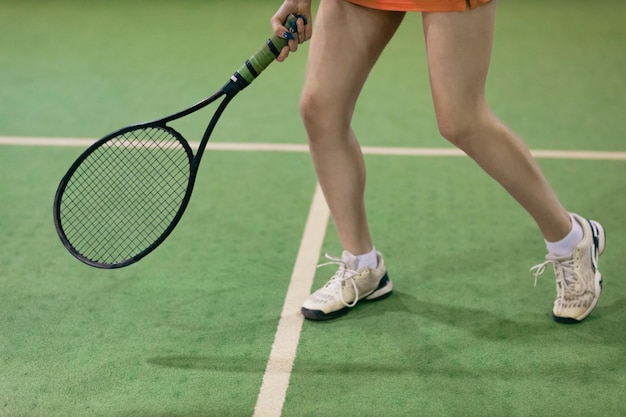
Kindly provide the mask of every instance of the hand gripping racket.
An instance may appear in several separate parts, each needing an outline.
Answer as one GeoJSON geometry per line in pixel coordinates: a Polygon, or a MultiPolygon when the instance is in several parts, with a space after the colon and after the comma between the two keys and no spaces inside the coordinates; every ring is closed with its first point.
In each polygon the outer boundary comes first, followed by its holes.
{"type": "MultiPolygon", "coordinates": [[[[100,139],[79,156],[62,179],[56,192],[53,208],[54,223],[60,239],[71,254],[88,265],[101,268],[119,268],[137,262],[161,244],[177,225],[189,202],[203,152],[218,120],[230,101],[271,64],[288,41],[274,35],[213,95],[187,109],[158,120],[125,127],[100,139]],[[221,98],[220,103],[207,126],[195,155],[186,139],[167,124],[202,109],[221,98]]],[[[292,14],[287,20],[285,26],[295,28],[296,19],[292,14]]]]}

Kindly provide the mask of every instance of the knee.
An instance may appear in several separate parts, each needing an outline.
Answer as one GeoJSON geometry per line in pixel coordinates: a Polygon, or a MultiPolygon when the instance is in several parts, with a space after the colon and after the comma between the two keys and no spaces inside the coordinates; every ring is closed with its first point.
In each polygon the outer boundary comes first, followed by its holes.
{"type": "Polygon", "coordinates": [[[468,139],[472,131],[471,123],[464,118],[466,117],[456,117],[453,115],[438,115],[437,119],[439,134],[445,139],[457,147],[462,148],[462,146],[468,139]]]}
{"type": "Polygon", "coordinates": [[[345,109],[336,102],[322,94],[318,94],[310,93],[305,90],[300,98],[299,105],[299,111],[310,142],[319,143],[328,140],[333,140],[337,137],[343,137],[350,128],[350,114],[345,111],[345,109]]]}
{"type": "Polygon", "coordinates": [[[322,117],[322,113],[324,110],[324,106],[319,98],[312,94],[305,92],[301,95],[299,103],[299,112],[306,129],[313,129],[317,125],[321,124],[322,117]]]}
{"type": "Polygon", "coordinates": [[[442,137],[458,148],[466,152],[471,152],[472,145],[477,141],[484,132],[485,122],[489,119],[479,112],[445,112],[437,114],[438,129],[442,137]]]}

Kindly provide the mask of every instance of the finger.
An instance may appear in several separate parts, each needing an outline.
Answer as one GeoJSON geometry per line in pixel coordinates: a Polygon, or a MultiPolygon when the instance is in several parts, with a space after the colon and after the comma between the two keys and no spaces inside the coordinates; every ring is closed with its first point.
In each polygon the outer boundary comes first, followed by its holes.
{"type": "Polygon", "coordinates": [[[309,18],[304,14],[297,14],[297,25],[299,37],[299,42],[302,43],[310,39],[312,35],[312,26],[309,22],[309,18]],[[303,38],[299,35],[303,34],[303,38]]]}
{"type": "Polygon", "coordinates": [[[306,19],[305,17],[304,19],[302,15],[299,15],[296,22],[297,29],[298,43],[303,43],[307,40],[306,33],[306,19]]]}
{"type": "Polygon", "coordinates": [[[294,40],[289,40],[288,43],[289,51],[292,52],[296,52],[298,48],[298,40],[296,39],[292,39],[294,40]]]}
{"type": "Polygon", "coordinates": [[[287,32],[283,32],[280,36],[288,41],[287,44],[288,47],[291,52],[295,52],[297,49],[298,43],[298,39],[296,38],[296,34],[286,31],[287,32]]]}
{"type": "Polygon", "coordinates": [[[280,54],[276,57],[276,61],[281,62],[283,62],[288,56],[290,51],[289,46],[286,46],[281,49],[280,54]]]}
{"type": "Polygon", "coordinates": [[[308,19],[306,15],[302,14],[296,14],[296,16],[297,18],[302,20],[304,25],[307,25],[308,23],[308,19]]]}
{"type": "Polygon", "coordinates": [[[270,20],[271,25],[274,32],[277,36],[285,38],[286,39],[290,39],[284,34],[294,32],[289,28],[285,27],[284,23],[287,19],[287,15],[280,9],[270,20]]]}

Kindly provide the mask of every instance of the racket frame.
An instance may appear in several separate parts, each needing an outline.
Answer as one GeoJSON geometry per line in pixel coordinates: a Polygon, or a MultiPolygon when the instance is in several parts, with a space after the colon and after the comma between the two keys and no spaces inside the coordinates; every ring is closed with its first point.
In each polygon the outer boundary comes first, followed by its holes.
{"type": "MultiPolygon", "coordinates": [[[[207,144],[214,129],[219,119],[230,102],[237,94],[245,88],[277,57],[281,49],[287,44],[286,40],[275,35],[266,41],[265,45],[245,62],[243,66],[231,76],[227,83],[211,96],[186,109],[156,120],[132,125],[117,130],[96,141],[83,152],[70,167],[61,180],[54,197],[53,212],[54,224],[60,239],[67,250],[76,258],[87,265],[103,269],[114,269],[124,267],[135,263],[153,251],[170,235],[181,219],[191,198],[199,166],[207,144]],[[155,241],[140,252],[122,261],[114,263],[100,262],[87,257],[74,247],[63,229],[63,223],[61,213],[61,207],[64,192],[72,177],[79,167],[93,152],[113,139],[132,131],[149,129],[154,128],[167,130],[171,134],[181,143],[187,155],[190,170],[187,188],[177,212],[168,226],[164,231],[155,241]],[[195,155],[188,142],[181,133],[166,124],[198,111],[224,97],[218,106],[205,130],[195,155]]],[[[287,24],[295,28],[295,18],[292,14],[287,20],[287,24]]]]}

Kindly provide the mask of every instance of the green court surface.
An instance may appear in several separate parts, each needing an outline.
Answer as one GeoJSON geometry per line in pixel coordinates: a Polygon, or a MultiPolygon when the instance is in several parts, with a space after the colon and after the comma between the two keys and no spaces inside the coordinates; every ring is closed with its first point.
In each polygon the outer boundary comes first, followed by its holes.
{"type": "MultiPolygon", "coordinates": [[[[619,417],[625,415],[626,360],[625,189],[626,30],[623,24],[626,3],[617,0],[597,2],[571,0],[500,2],[488,95],[494,111],[536,150],[568,151],[537,160],[568,209],[601,221],[607,231],[607,250],[600,263],[605,290],[593,314],[580,325],[557,325],[550,316],[555,289],[552,273],[542,275],[534,288],[528,268],[543,261],[545,247],[532,219],[467,157],[454,155],[419,156],[419,149],[452,149],[438,134],[430,101],[419,15],[409,15],[371,76],[355,114],[354,128],[368,150],[368,213],[377,249],[383,251],[395,293],[383,302],[358,304],[346,317],[327,323],[301,322],[299,314],[284,310],[292,284],[307,292],[325,283],[334,268],[307,269],[312,283],[294,273],[309,220],[324,215],[311,209],[317,185],[309,155],[302,150],[209,149],[204,157],[191,203],[178,227],[161,247],[137,264],[113,271],[90,268],[70,256],[57,238],[52,219],[52,202],[59,180],[85,146],[51,146],[54,138],[96,138],[124,125],[165,116],[201,100],[218,88],[270,35],[269,19],[280,1],[0,1],[0,417],[425,416],[433,417],[578,416],[619,417]],[[287,342],[294,342],[298,350],[280,354],[287,342]],[[273,385],[271,375],[288,382],[288,386],[273,385]],[[278,372],[269,372],[270,358],[277,360],[278,372]],[[381,147],[407,151],[382,155],[381,147]],[[275,336],[284,323],[287,337],[275,336]],[[50,138],[34,146],[33,138],[50,138]]],[[[306,136],[296,109],[308,50],[306,44],[284,64],[274,64],[228,107],[212,138],[218,144],[306,145],[306,136]]],[[[303,250],[312,260],[323,262],[324,252],[339,254],[339,242],[331,220],[321,233],[321,247],[303,250]]],[[[197,141],[211,109],[177,125],[193,141],[197,141]]]]}

